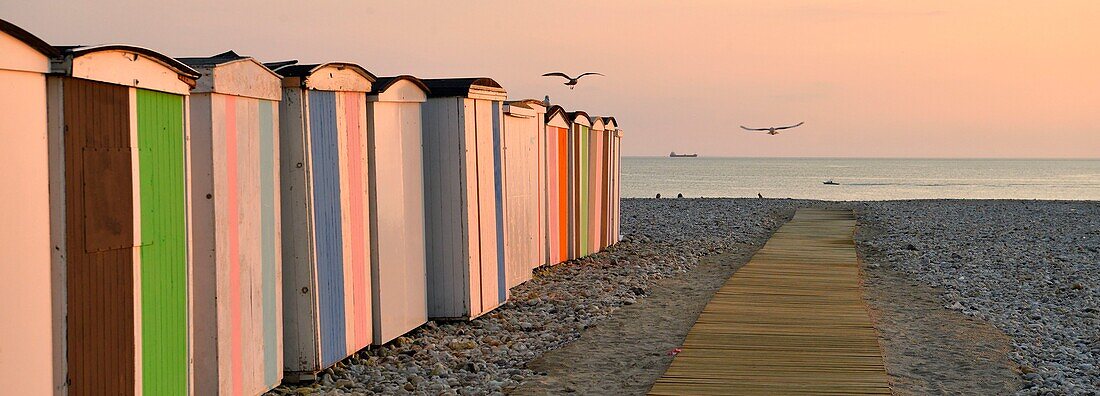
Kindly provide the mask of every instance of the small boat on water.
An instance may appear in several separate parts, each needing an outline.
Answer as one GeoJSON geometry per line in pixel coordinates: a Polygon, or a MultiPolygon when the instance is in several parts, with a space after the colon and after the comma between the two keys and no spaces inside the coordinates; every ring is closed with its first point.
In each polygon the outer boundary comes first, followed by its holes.
{"type": "Polygon", "coordinates": [[[838,185],[840,184],[832,180],[826,180],[828,181],[824,181],[823,184],[828,185],[838,185]]]}
{"type": "Polygon", "coordinates": [[[694,158],[699,156],[695,153],[691,154],[678,154],[675,152],[671,152],[669,156],[671,158],[694,158]]]}

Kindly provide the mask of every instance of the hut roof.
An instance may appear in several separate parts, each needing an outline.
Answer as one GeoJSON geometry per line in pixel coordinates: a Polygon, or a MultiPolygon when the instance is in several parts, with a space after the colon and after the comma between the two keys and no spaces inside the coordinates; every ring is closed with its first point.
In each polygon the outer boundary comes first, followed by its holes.
{"type": "Polygon", "coordinates": [[[396,76],[378,77],[372,86],[372,91],[368,94],[375,95],[385,91],[391,86],[396,83],[403,80],[408,81],[419,87],[427,93],[432,92],[429,88],[421,79],[408,75],[400,75],[396,76]]]}
{"type": "Polygon", "coordinates": [[[612,125],[616,127],[618,126],[616,119],[613,117],[607,116],[609,117],[603,117],[603,123],[606,125],[612,125]]]}
{"type": "Polygon", "coordinates": [[[0,18],[0,31],[1,31],[17,39],[36,50],[42,54],[51,57],[59,55],[57,49],[36,36],[13,24],[0,18]]]}
{"type": "Polygon", "coordinates": [[[483,91],[496,92],[506,94],[502,86],[491,78],[483,77],[477,77],[473,78],[459,78],[425,79],[423,81],[430,90],[430,97],[447,97],[458,96],[467,97],[474,91],[483,91]]]}
{"type": "MultiPolygon", "coordinates": [[[[193,80],[199,78],[201,74],[182,62],[153,50],[142,47],[120,44],[109,44],[107,45],[85,46],[58,46],[54,47],[61,55],[69,57],[76,58],[89,54],[98,52],[115,50],[131,52],[145,56],[183,76],[188,77],[193,80]]],[[[194,85],[192,81],[190,84],[194,85]]]]}
{"type": "Polygon", "coordinates": [[[545,121],[548,122],[557,114],[560,113],[563,118],[569,118],[568,113],[564,111],[562,107],[558,105],[551,105],[547,110],[545,114],[545,121]]]}
{"type": "Polygon", "coordinates": [[[567,119],[568,118],[571,122],[575,122],[574,120],[579,117],[583,115],[584,119],[588,121],[589,125],[591,125],[592,121],[591,117],[585,112],[583,111],[578,111],[580,110],[572,112],[567,113],[568,115],[567,119]]]}
{"type": "Polygon", "coordinates": [[[345,62],[330,62],[314,64],[298,64],[294,63],[288,64],[284,62],[277,62],[266,64],[270,69],[272,65],[276,65],[283,63],[284,65],[273,69],[276,73],[284,77],[308,77],[314,72],[326,66],[344,67],[349,68],[366,78],[373,83],[379,78],[357,64],[345,62]]]}

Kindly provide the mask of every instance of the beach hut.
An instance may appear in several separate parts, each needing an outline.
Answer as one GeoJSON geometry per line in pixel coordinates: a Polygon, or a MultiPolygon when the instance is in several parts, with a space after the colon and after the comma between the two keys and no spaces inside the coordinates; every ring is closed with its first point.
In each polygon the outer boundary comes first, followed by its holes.
{"type": "Polygon", "coordinates": [[[57,215],[51,218],[57,271],[64,274],[62,328],[65,379],[58,393],[79,394],[184,394],[192,392],[191,313],[192,294],[188,212],[190,208],[186,162],[188,147],[188,94],[199,74],[179,61],[145,48],[122,45],[62,48],[47,79],[51,157],[51,207],[57,215]]]}
{"type": "Polygon", "coordinates": [[[569,187],[569,164],[570,152],[568,144],[571,125],[566,112],[559,106],[554,105],[548,108],[545,116],[546,124],[546,139],[547,145],[546,154],[547,183],[546,181],[548,207],[546,216],[547,244],[547,264],[557,264],[568,260],[570,256],[569,248],[570,224],[569,187]]]}
{"type": "Polygon", "coordinates": [[[507,102],[504,106],[503,143],[504,147],[505,253],[505,268],[508,288],[514,287],[530,279],[533,269],[543,263],[544,231],[542,224],[544,215],[543,195],[545,191],[543,180],[545,163],[545,123],[544,119],[545,107],[537,100],[507,102]]]}
{"type": "Polygon", "coordinates": [[[488,78],[424,79],[431,92],[423,110],[427,244],[428,317],[444,319],[472,319],[505,303],[508,291],[505,276],[505,246],[502,167],[502,105],[507,92],[496,82],[488,78]]]}
{"type": "Polygon", "coordinates": [[[611,200],[613,205],[611,223],[611,244],[619,243],[621,236],[621,229],[620,231],[621,220],[621,145],[624,134],[621,128],[616,127],[615,133],[612,137],[611,161],[613,165],[613,181],[611,189],[612,195],[611,200]]]}
{"type": "Polygon", "coordinates": [[[588,141],[589,145],[588,161],[589,165],[588,180],[589,223],[588,232],[588,253],[594,253],[602,250],[604,246],[602,242],[602,216],[607,211],[604,207],[603,191],[606,190],[603,178],[603,166],[607,162],[603,154],[603,140],[605,136],[604,122],[602,117],[591,116],[592,124],[588,141]]]}
{"type": "Polygon", "coordinates": [[[54,356],[52,309],[49,185],[49,153],[47,143],[47,116],[46,77],[50,67],[50,59],[57,51],[40,39],[13,24],[0,19],[0,81],[0,151],[7,168],[0,178],[0,242],[0,278],[9,280],[0,291],[0,300],[6,303],[0,311],[0,389],[16,389],[29,394],[48,394],[53,392],[54,356]]]}
{"type": "Polygon", "coordinates": [[[279,239],[278,106],[281,96],[281,78],[258,61],[231,51],[209,57],[177,58],[201,74],[191,93],[191,135],[189,157],[192,208],[190,212],[194,291],[194,353],[204,358],[196,359],[193,374],[196,394],[259,394],[277,386],[282,378],[282,360],[281,243],[279,239]]]}
{"type": "Polygon", "coordinates": [[[616,195],[616,182],[618,178],[618,173],[617,164],[615,160],[617,157],[613,155],[614,149],[615,137],[617,133],[617,121],[612,117],[603,117],[605,132],[603,139],[604,150],[602,154],[605,162],[603,178],[604,185],[606,186],[602,199],[604,204],[605,212],[602,217],[602,241],[601,246],[605,248],[613,244],[617,241],[613,232],[613,226],[618,216],[617,207],[618,203],[616,195]]]}
{"type": "Polygon", "coordinates": [[[321,370],[369,345],[372,341],[370,252],[366,96],[377,77],[358,65],[338,62],[302,65],[283,62],[269,65],[282,77],[282,100],[279,107],[280,161],[284,323],[284,366],[288,379],[310,379],[321,370]]]}
{"type": "Polygon", "coordinates": [[[568,114],[572,125],[569,136],[569,145],[570,155],[569,166],[570,232],[570,260],[585,256],[590,253],[588,242],[590,209],[589,204],[588,186],[589,157],[589,139],[592,122],[586,112],[576,111],[568,114]]]}
{"type": "Polygon", "coordinates": [[[419,79],[410,76],[380,77],[367,97],[369,178],[370,222],[373,335],[373,344],[383,344],[427,322],[423,152],[422,135],[422,105],[427,99],[427,87],[419,79]]]}

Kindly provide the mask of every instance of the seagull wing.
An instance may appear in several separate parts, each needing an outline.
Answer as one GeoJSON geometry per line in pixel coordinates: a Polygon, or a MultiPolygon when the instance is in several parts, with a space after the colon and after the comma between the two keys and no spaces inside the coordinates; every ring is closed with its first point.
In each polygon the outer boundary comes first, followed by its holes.
{"type": "Polygon", "coordinates": [[[774,128],[774,129],[778,130],[794,128],[800,126],[804,124],[804,122],[800,122],[800,123],[794,125],[778,127],[774,128]]]}
{"type": "Polygon", "coordinates": [[[560,72],[550,72],[552,73],[548,73],[541,75],[544,76],[555,76],[562,77],[568,80],[572,80],[574,79],[565,74],[560,72]]]}
{"type": "Polygon", "coordinates": [[[579,79],[587,75],[595,75],[604,76],[603,74],[595,72],[585,72],[587,73],[583,73],[578,76],[577,79],[579,79]]]}
{"type": "Polygon", "coordinates": [[[770,129],[766,128],[750,128],[743,126],[739,126],[743,129],[747,131],[767,131],[770,129]]]}

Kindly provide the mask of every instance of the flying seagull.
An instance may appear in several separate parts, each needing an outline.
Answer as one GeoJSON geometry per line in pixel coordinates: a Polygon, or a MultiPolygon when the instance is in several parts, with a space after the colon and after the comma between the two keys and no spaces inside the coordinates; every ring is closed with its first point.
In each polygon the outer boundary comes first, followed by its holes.
{"type": "Polygon", "coordinates": [[[794,128],[804,124],[804,122],[800,122],[794,125],[777,127],[761,128],[749,128],[741,125],[741,128],[748,131],[763,131],[770,135],[775,135],[779,134],[779,130],[794,128]]]}
{"type": "Polygon", "coordinates": [[[575,88],[581,78],[587,75],[596,75],[603,76],[603,74],[594,72],[587,72],[580,75],[574,78],[560,72],[552,72],[541,75],[544,76],[555,76],[562,77],[569,80],[563,84],[567,85],[571,89],[575,88]]]}

